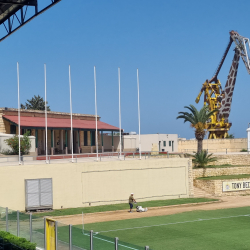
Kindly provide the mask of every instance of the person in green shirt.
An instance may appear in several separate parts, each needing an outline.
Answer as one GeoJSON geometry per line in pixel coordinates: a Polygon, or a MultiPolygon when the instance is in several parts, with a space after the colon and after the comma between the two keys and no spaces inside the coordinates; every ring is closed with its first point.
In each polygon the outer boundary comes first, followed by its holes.
{"type": "Polygon", "coordinates": [[[131,214],[133,206],[133,202],[136,202],[136,200],[135,200],[133,195],[135,194],[131,193],[130,197],[129,195],[129,199],[130,211],[129,211],[131,214]]]}

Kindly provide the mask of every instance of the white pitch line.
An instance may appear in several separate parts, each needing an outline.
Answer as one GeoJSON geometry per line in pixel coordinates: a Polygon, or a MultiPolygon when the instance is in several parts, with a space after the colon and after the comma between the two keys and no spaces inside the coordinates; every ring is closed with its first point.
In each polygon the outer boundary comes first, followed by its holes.
{"type": "MultiPolygon", "coordinates": [[[[116,244],[112,241],[106,240],[93,235],[93,238],[95,238],[109,243],[114,244],[116,244]]],[[[123,245],[119,243],[119,247],[120,246],[130,249],[135,250],[139,250],[137,248],[133,248],[128,246],[123,245]]],[[[84,235],[89,237],[89,235],[87,234],[82,234],[84,235]]],[[[96,233],[98,232],[95,233],[97,234],[100,232],[96,233]]]]}
{"type": "Polygon", "coordinates": [[[109,232],[122,231],[127,230],[138,229],[154,227],[164,226],[171,225],[182,224],[187,223],[198,222],[205,221],[216,220],[223,219],[234,218],[241,217],[250,216],[250,214],[248,214],[244,215],[233,216],[225,217],[212,218],[204,219],[199,219],[191,221],[178,222],[162,224],[146,226],[139,227],[127,228],[112,230],[104,231],[100,231],[97,233],[104,233],[109,232]]]}

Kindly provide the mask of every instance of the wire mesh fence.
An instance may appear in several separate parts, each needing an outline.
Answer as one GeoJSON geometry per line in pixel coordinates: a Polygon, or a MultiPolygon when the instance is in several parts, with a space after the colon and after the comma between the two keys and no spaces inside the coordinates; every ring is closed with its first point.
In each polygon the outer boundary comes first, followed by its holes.
{"type": "Polygon", "coordinates": [[[11,210],[7,208],[0,207],[0,231],[6,231],[18,237],[24,238],[36,244],[39,249],[72,250],[143,250],[145,249],[150,250],[150,248],[139,246],[121,241],[117,238],[108,237],[102,234],[89,231],[79,227],[65,224],[48,219],[51,221],[51,229],[47,228],[44,217],[42,218],[29,214],[21,213],[18,211],[11,210]],[[49,232],[50,229],[53,233],[49,232]]]}

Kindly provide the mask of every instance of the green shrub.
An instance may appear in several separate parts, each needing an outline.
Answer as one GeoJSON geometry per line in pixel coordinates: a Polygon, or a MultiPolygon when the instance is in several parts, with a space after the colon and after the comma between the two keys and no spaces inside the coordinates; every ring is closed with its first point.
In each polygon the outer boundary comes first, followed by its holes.
{"type": "MultiPolygon", "coordinates": [[[[21,155],[25,155],[28,154],[31,147],[31,142],[28,136],[30,135],[29,132],[26,132],[20,140],[20,145],[21,155]]],[[[5,140],[5,141],[9,147],[10,146],[12,150],[12,154],[14,155],[18,155],[19,153],[19,139],[17,135],[16,135],[13,137],[5,140]]]]}
{"type": "Polygon", "coordinates": [[[248,150],[247,149],[243,149],[239,152],[248,152],[248,150]]]}
{"type": "Polygon", "coordinates": [[[25,250],[36,250],[36,244],[28,241],[24,238],[20,238],[13,235],[7,232],[0,231],[0,239],[1,237],[4,241],[4,243],[9,243],[21,248],[25,250]]]}

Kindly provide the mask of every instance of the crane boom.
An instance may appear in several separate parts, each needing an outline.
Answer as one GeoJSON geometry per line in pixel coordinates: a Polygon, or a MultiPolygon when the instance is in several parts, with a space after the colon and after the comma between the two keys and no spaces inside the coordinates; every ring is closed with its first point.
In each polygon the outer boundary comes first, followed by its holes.
{"type": "Polygon", "coordinates": [[[232,124],[228,122],[229,115],[230,115],[232,100],[233,93],[236,81],[237,73],[240,57],[241,57],[244,63],[248,73],[250,74],[250,59],[248,55],[248,51],[250,51],[250,46],[249,39],[245,37],[241,36],[235,31],[230,31],[230,40],[219,64],[214,75],[210,80],[206,80],[202,87],[200,92],[198,96],[195,101],[198,103],[200,99],[202,93],[204,93],[204,105],[208,105],[211,111],[216,109],[219,110],[212,114],[210,121],[208,123],[209,139],[224,138],[228,135],[228,132],[232,124]],[[233,42],[234,42],[235,46],[235,53],[224,90],[222,90],[220,81],[217,78],[224,61],[233,42]]]}

